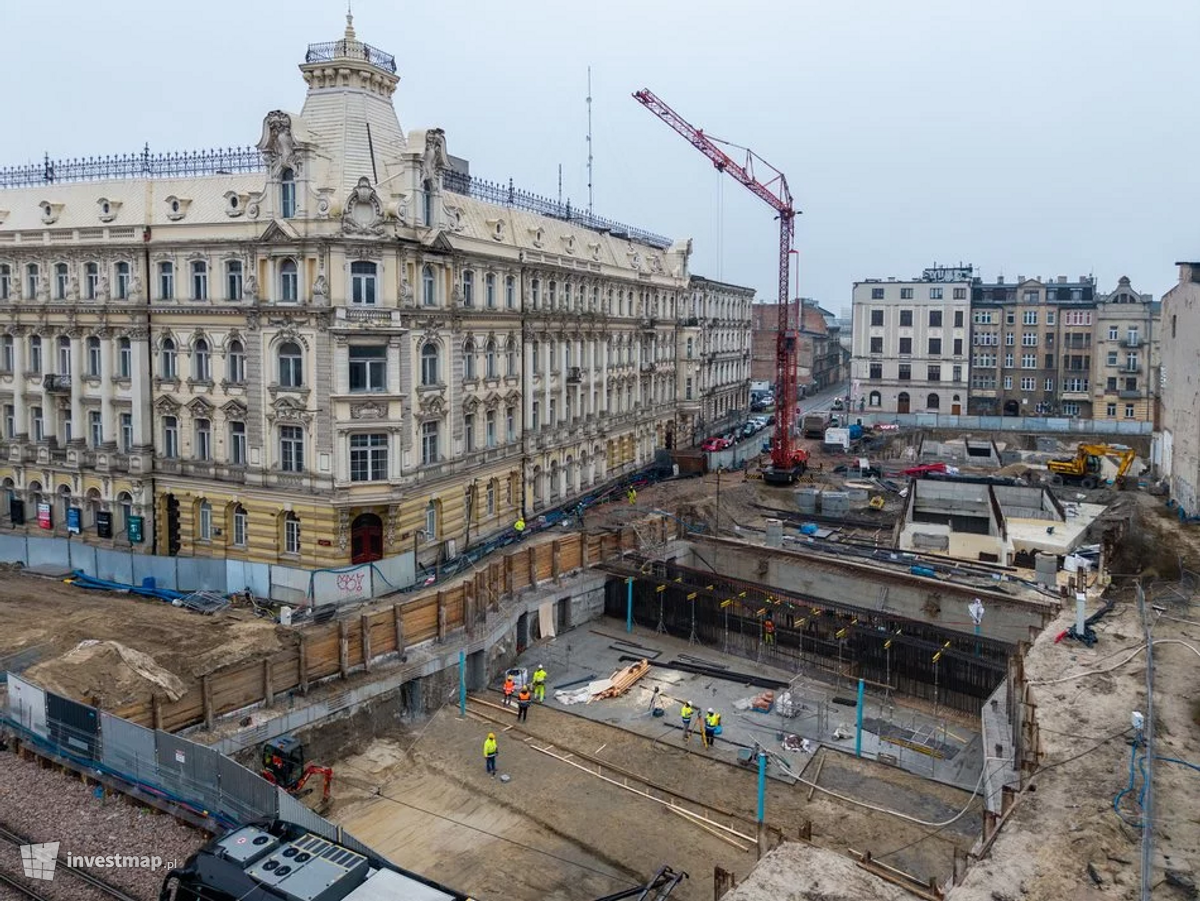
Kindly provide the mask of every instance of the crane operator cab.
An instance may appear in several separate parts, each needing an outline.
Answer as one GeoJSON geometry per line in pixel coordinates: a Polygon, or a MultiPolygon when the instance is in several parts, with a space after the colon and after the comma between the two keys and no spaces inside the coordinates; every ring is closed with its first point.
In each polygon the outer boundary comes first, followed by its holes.
{"type": "Polygon", "coordinates": [[[282,736],[265,742],[262,749],[262,769],[264,777],[269,775],[270,780],[287,789],[296,786],[304,775],[305,769],[304,752],[302,742],[291,736],[282,736]]]}

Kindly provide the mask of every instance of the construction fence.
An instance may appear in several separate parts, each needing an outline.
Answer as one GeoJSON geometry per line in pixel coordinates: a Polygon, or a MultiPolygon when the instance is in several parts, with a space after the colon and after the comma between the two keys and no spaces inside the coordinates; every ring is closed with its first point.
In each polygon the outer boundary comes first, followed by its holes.
{"type": "Polygon", "coordinates": [[[278,787],[215,750],[182,737],[131,723],[116,715],[49,692],[9,672],[5,725],[33,750],[46,753],[83,772],[124,783],[117,787],[139,797],[157,798],[226,828],[260,818],[282,819],[302,824],[306,829],[359,851],[370,850],[278,787]]]}
{"type": "Polygon", "coordinates": [[[957,415],[934,413],[895,413],[852,411],[841,415],[853,422],[866,426],[893,425],[900,427],[943,429],[953,431],[974,431],[1066,433],[1077,434],[1147,436],[1153,433],[1153,423],[1148,421],[1106,420],[1054,417],[998,416],[957,415]]]}
{"type": "MultiPolygon", "coordinates": [[[[516,546],[503,556],[478,566],[472,574],[452,585],[408,598],[387,608],[300,629],[298,646],[266,659],[220,668],[202,676],[200,683],[175,700],[157,693],[117,709],[114,714],[132,723],[169,733],[202,723],[210,727],[218,717],[253,706],[274,704],[275,699],[294,692],[306,695],[310,687],[323,680],[368,671],[380,657],[402,654],[407,648],[432,640],[444,642],[448,634],[462,628],[470,639],[483,624],[489,609],[498,610],[502,601],[524,590],[600,562],[605,557],[635,548],[641,539],[632,527],[618,533],[568,534],[553,540],[516,546]]],[[[665,518],[656,518],[653,529],[665,536],[669,527],[665,518]]]]}
{"type": "Polygon", "coordinates": [[[411,587],[416,579],[414,555],[410,552],[370,563],[329,570],[305,570],[281,565],[202,557],[163,556],[104,548],[65,538],[0,534],[0,562],[20,563],[29,568],[57,571],[80,571],[96,578],[126,585],[142,585],[146,579],[153,579],[156,587],[182,591],[205,590],[226,593],[248,591],[255,596],[298,606],[308,603],[316,605],[350,603],[376,598],[411,587]]]}

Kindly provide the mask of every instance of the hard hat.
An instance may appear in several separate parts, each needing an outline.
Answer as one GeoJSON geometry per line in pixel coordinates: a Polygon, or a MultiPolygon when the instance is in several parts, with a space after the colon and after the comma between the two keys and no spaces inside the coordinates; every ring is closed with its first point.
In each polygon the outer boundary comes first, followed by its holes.
{"type": "Polygon", "coordinates": [[[495,734],[490,732],[488,733],[488,737],[489,739],[493,739],[495,738],[495,734]]]}
{"type": "Polygon", "coordinates": [[[713,713],[715,712],[713,708],[709,707],[707,711],[709,713],[713,713]]]}

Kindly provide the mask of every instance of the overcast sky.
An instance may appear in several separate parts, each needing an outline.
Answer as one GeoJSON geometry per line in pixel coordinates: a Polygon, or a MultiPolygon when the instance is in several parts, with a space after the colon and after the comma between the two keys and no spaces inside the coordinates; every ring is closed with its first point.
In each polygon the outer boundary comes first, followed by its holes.
{"type": "MultiPolygon", "coordinates": [[[[596,213],[664,234],[694,238],[693,272],[755,287],[763,300],[776,297],[776,227],[771,210],[712,165],[629,96],[648,86],[697,127],[754,150],[786,173],[799,207],[800,292],[838,311],[848,306],[852,281],[870,277],[911,276],[933,263],[973,262],[987,278],[1095,274],[1105,290],[1127,273],[1137,289],[1159,295],[1174,282],[1173,261],[1200,255],[1197,227],[1200,66],[1194,61],[1200,6],[1196,0],[1004,0],[835,0],[604,2],[354,0],[358,38],[396,55],[402,81],[394,97],[402,127],[442,126],[451,153],[469,159],[473,173],[553,196],[561,163],[564,197],[586,206],[586,71],[592,66],[596,213]]],[[[308,43],[340,38],[345,8],[335,0],[165,2],[161,0],[0,0],[1,165],[63,156],[194,148],[255,143],[266,111],[301,109],[305,86],[296,68],[308,43]]]]}

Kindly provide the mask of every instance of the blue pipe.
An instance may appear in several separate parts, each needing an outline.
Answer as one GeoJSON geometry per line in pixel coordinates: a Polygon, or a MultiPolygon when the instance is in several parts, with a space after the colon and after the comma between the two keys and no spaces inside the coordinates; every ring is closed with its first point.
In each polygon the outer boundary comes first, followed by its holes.
{"type": "Polygon", "coordinates": [[[466,699],[467,695],[466,690],[465,665],[466,658],[465,649],[460,649],[459,656],[459,696],[460,716],[465,718],[466,714],[466,699]]]}
{"type": "Polygon", "coordinates": [[[862,740],[863,720],[864,694],[865,684],[863,679],[858,680],[857,699],[855,756],[861,758],[862,754],[862,740]]]}
{"type": "Polygon", "coordinates": [[[758,790],[757,813],[757,820],[760,825],[764,822],[765,810],[766,773],[767,755],[761,748],[758,753],[758,790]]]}
{"type": "Polygon", "coordinates": [[[631,633],[633,629],[633,588],[634,580],[631,576],[626,579],[627,594],[626,629],[627,633],[631,633]]]}

